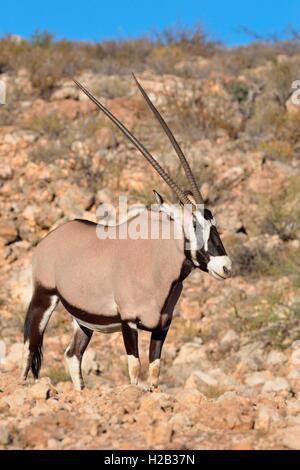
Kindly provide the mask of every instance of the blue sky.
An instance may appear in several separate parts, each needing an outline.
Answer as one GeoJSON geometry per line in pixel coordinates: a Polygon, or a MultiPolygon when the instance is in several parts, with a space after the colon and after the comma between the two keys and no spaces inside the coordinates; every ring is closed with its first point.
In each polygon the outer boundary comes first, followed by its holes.
{"type": "Polygon", "coordinates": [[[27,37],[36,29],[42,30],[46,29],[55,34],[56,38],[64,38],[96,41],[101,39],[134,37],[153,30],[161,30],[165,27],[179,22],[184,25],[190,26],[200,21],[211,38],[221,40],[226,44],[231,45],[244,43],[249,41],[249,37],[240,31],[240,27],[244,26],[263,35],[283,32],[289,24],[300,31],[300,0],[294,0],[243,0],[130,0],[87,0],[80,2],[76,0],[53,0],[49,1],[35,0],[7,0],[0,3],[0,36],[8,33],[12,33],[27,37]]]}

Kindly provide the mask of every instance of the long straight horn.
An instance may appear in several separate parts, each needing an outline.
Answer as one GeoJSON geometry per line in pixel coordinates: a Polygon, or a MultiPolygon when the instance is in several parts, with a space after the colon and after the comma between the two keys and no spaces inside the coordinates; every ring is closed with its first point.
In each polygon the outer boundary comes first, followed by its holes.
{"type": "Polygon", "coordinates": [[[142,154],[164,180],[176,195],[183,204],[191,204],[190,200],[178,186],[175,182],[166,172],[148,151],[128,129],[100,102],[83,86],[77,80],[73,79],[75,83],[96,105],[123,133],[134,145],[142,154]]]}
{"type": "Polygon", "coordinates": [[[180,160],[188,180],[191,186],[191,189],[194,196],[197,204],[203,204],[204,201],[199,188],[196,180],[193,174],[190,166],[178,143],[176,139],[163,118],[152,102],[147,94],[141,85],[138,81],[134,74],[132,74],[135,81],[138,87],[154,115],[157,119],[164,130],[171,143],[177,154],[180,160]]]}

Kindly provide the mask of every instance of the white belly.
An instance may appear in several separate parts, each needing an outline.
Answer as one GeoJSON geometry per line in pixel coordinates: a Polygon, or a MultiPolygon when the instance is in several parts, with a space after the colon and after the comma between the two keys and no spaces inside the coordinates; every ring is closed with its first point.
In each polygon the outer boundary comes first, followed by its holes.
{"type": "Polygon", "coordinates": [[[88,323],[83,321],[76,318],[76,322],[80,325],[81,325],[91,330],[100,332],[105,333],[111,333],[119,331],[121,331],[121,323],[112,323],[107,325],[95,324],[88,323]]]}

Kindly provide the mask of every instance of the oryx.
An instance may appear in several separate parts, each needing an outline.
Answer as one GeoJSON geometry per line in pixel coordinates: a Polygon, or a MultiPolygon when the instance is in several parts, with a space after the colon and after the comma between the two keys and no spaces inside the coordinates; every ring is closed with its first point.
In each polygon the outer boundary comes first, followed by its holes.
{"type": "MultiPolygon", "coordinates": [[[[165,203],[160,195],[156,193],[158,211],[147,209],[119,226],[128,235],[133,224],[144,224],[150,220],[152,226],[160,231],[167,226],[173,229],[169,238],[158,237],[154,239],[150,236],[137,239],[126,237],[108,237],[103,239],[97,235],[97,224],[86,220],[73,220],[62,225],[48,234],[35,249],[33,260],[33,295],[28,309],[24,327],[24,352],[22,372],[22,380],[26,379],[30,368],[37,379],[41,367],[43,334],[52,313],[60,300],[73,319],[75,331],[73,339],[64,354],[75,389],[83,389],[81,368],[82,357],[94,330],[110,333],[121,329],[127,354],[130,382],[137,385],[140,368],[138,345],[138,329],[144,329],[151,332],[149,359],[150,386],[157,387],[162,347],[171,323],[173,310],[181,293],[184,280],[195,267],[219,279],[226,279],[231,273],[231,260],[227,255],[219,235],[211,212],[206,208],[197,183],[189,165],[172,132],[140,84],[134,77],[143,96],[171,142],[180,160],[190,185],[190,192],[183,191],[131,132],[83,86],[75,80],[78,86],[108,117],[136,147],[173,191],[180,203],[179,208],[165,203]],[[177,217],[181,211],[188,215],[181,219],[177,217]]],[[[103,230],[109,235],[112,228],[102,226],[103,230]]]]}

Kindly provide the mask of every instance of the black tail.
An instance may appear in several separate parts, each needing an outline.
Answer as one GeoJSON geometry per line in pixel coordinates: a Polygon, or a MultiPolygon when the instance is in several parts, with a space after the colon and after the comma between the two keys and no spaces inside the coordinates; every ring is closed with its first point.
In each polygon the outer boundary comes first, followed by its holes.
{"type": "Polygon", "coordinates": [[[33,374],[34,378],[38,378],[39,372],[42,364],[43,354],[42,350],[43,340],[43,333],[39,332],[40,308],[34,304],[31,300],[26,316],[24,326],[24,343],[29,340],[29,348],[28,367],[28,371],[30,367],[33,374]]]}

